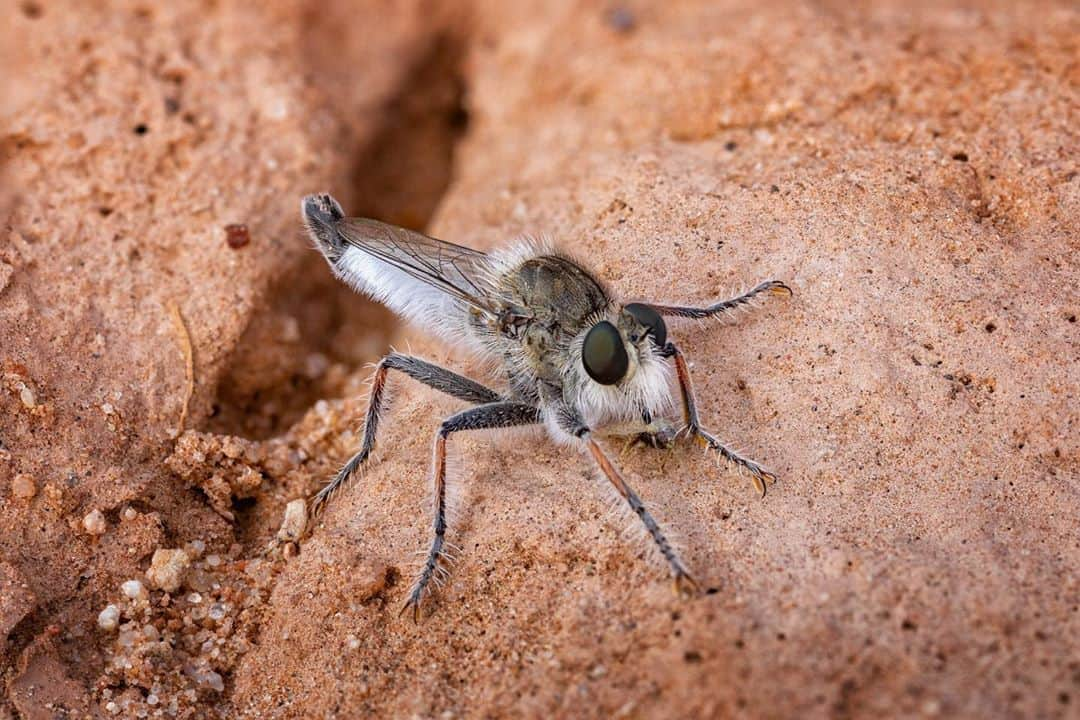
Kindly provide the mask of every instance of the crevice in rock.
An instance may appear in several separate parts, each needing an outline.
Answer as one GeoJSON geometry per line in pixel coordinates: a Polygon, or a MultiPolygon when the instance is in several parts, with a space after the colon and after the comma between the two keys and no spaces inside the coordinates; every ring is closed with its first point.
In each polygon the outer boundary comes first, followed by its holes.
{"type": "Polygon", "coordinates": [[[422,230],[428,225],[451,182],[456,147],[467,129],[469,118],[464,102],[465,85],[461,70],[464,47],[462,40],[452,32],[444,31],[434,37],[429,48],[414,64],[398,91],[384,106],[379,127],[369,143],[356,155],[350,172],[353,195],[350,213],[372,217],[405,227],[422,230]]]}
{"type": "MultiPolygon", "coordinates": [[[[211,432],[261,440],[280,434],[294,423],[320,398],[341,396],[347,377],[362,364],[375,361],[386,351],[398,321],[388,310],[354,293],[331,276],[320,256],[312,252],[269,292],[270,308],[254,316],[234,352],[230,368],[220,383],[211,416],[204,428],[211,432]]],[[[464,44],[455,34],[445,31],[435,34],[394,93],[383,105],[375,131],[354,151],[347,167],[349,186],[338,193],[350,215],[367,216],[422,231],[429,223],[452,179],[455,149],[468,125],[461,68],[464,44]]]]}

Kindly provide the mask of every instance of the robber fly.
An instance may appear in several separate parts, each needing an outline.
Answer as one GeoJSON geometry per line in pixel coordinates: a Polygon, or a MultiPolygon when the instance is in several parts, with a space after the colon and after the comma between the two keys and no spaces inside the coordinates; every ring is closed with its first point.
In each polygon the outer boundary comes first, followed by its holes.
{"type": "Polygon", "coordinates": [[[528,241],[488,254],[369,219],[346,218],[339,203],[327,194],[306,196],[301,203],[305,227],[337,277],[413,322],[498,361],[507,375],[508,389],[496,390],[422,359],[392,352],[376,365],[360,449],[309,503],[312,517],[371,456],[384,406],[387,375],[394,370],[472,405],[442,421],[434,440],[434,538],[403,611],[411,607],[415,618],[430,583],[446,571],[441,564],[446,554],[447,441],[456,432],[543,424],[554,441],[584,450],[640,520],[666,562],[679,591],[694,591],[697,585],[660,526],[599,445],[597,438],[618,436],[666,448],[684,436],[750,473],[761,494],[776,475],[726,446],[700,425],[687,362],[667,333],[664,317],[707,318],[739,309],[768,294],[791,294],[783,282],[765,281],[744,294],[702,308],[642,302],[622,303],[579,263],[545,245],[528,241]],[[682,425],[661,419],[671,402],[669,368],[672,363],[682,395],[682,425]]]}

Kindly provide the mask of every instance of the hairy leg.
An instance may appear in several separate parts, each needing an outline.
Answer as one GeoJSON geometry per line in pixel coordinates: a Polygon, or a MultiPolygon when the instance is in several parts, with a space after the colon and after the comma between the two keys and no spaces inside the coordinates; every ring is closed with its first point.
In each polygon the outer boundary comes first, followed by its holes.
{"type": "MultiPolygon", "coordinates": [[[[571,408],[561,405],[557,411],[559,425],[566,432],[584,443],[597,466],[642,522],[657,548],[668,564],[677,590],[681,594],[696,594],[699,590],[699,586],[686,568],[679,555],[640,498],[624,479],[594,439],[592,432],[571,408]]],[[[643,420],[653,421],[651,417],[643,417],[643,420]]]]}
{"type": "Polygon", "coordinates": [[[438,563],[444,556],[445,535],[447,527],[446,516],[446,442],[451,433],[469,430],[491,429],[534,424],[540,422],[540,412],[535,406],[517,402],[493,402],[464,410],[451,416],[442,422],[436,436],[433,464],[435,498],[434,496],[433,540],[425,561],[402,610],[412,608],[414,620],[419,619],[419,605],[429,584],[442,569],[438,563]]]}
{"type": "Polygon", "coordinates": [[[685,432],[704,448],[717,452],[719,456],[731,463],[750,472],[756,489],[763,497],[766,492],[766,481],[776,482],[777,478],[775,474],[762,468],[759,464],[741,455],[723,444],[710,433],[702,428],[698,418],[696,398],[685,358],[673,343],[668,343],[664,351],[666,355],[674,358],[683,404],[685,432]]]}
{"type": "Polygon", "coordinates": [[[760,283],[749,291],[737,296],[702,308],[685,306],[654,304],[649,303],[662,315],[699,319],[723,314],[742,307],[748,306],[762,295],[766,293],[780,296],[785,295],[789,296],[793,293],[788,286],[781,281],[771,280],[760,283]]]}
{"type": "Polygon", "coordinates": [[[375,444],[377,429],[385,401],[385,386],[389,370],[396,370],[437,390],[471,403],[495,403],[502,399],[498,393],[470,379],[437,365],[406,355],[391,353],[378,362],[372,382],[361,447],[320,491],[312,497],[309,503],[309,516],[314,519],[323,511],[335,493],[339,490],[370,456],[375,444]]]}
{"type": "Polygon", "coordinates": [[[657,523],[634,490],[629,486],[596,442],[590,437],[585,436],[584,440],[596,464],[641,521],[663,557],[668,564],[678,592],[682,594],[696,594],[699,589],[697,584],[657,523]]]}

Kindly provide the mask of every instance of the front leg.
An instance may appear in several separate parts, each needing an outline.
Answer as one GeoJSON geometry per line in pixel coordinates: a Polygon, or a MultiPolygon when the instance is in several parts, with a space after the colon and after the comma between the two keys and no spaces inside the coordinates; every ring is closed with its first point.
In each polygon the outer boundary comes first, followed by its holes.
{"type": "Polygon", "coordinates": [[[696,319],[700,319],[728,314],[740,309],[750,307],[767,294],[778,296],[789,296],[793,293],[785,283],[775,280],[771,280],[760,283],[750,290],[732,298],[720,301],[705,307],[696,307],[673,305],[651,304],[662,315],[696,319]]]}
{"type": "Polygon", "coordinates": [[[764,497],[768,482],[777,482],[777,475],[763,468],[756,462],[739,454],[719,441],[715,436],[701,427],[698,416],[696,398],[685,357],[673,343],[668,343],[664,349],[663,354],[674,359],[682,397],[685,427],[684,431],[705,449],[717,452],[720,457],[750,473],[756,489],[764,497]]]}
{"type": "Polygon", "coordinates": [[[562,430],[584,443],[597,466],[634,513],[638,516],[662,556],[668,564],[677,592],[684,595],[693,595],[698,593],[700,588],[685,566],[682,560],[658,524],[635,491],[631,488],[594,439],[592,431],[572,409],[562,405],[557,410],[558,423],[562,430]]]}

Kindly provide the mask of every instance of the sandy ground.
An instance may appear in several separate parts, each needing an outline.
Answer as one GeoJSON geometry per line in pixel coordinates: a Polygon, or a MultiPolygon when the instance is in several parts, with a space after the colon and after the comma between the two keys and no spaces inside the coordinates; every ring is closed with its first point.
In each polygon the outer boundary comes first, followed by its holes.
{"type": "Polygon", "coordinates": [[[1080,258],[1079,13],[1071,3],[849,6],[845,3],[492,3],[280,2],[263,11],[226,3],[55,3],[5,2],[0,145],[4,190],[0,260],[0,717],[1080,717],[1080,258]],[[398,613],[429,531],[427,469],[432,432],[455,402],[399,379],[377,462],[331,506],[297,554],[263,556],[289,501],[315,489],[357,445],[370,363],[392,344],[475,375],[481,368],[336,284],[298,231],[299,196],[330,189],[356,214],[372,215],[485,250],[522,233],[550,234],[625,297],[705,302],[770,277],[786,280],[796,292],[732,323],[686,324],[670,329],[692,360],[704,424],[782,477],[762,501],[747,478],[691,449],[630,451],[618,459],[629,480],[675,534],[706,592],[680,600],[625,518],[608,514],[609,496],[582,458],[534,433],[454,438],[458,563],[417,624],[398,613]]]}

